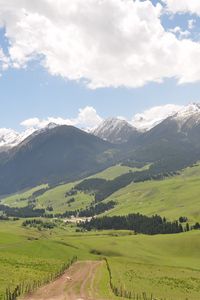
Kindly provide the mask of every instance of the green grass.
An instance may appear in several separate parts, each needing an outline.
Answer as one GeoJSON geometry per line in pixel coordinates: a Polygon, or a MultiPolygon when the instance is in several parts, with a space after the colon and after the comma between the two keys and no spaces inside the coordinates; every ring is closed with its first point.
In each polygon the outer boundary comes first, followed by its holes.
{"type": "Polygon", "coordinates": [[[62,212],[79,209],[84,208],[92,202],[94,198],[94,196],[82,192],[78,192],[77,195],[65,197],[66,192],[70,191],[75,185],[77,183],[68,183],[70,184],[66,184],[58,186],[48,191],[42,195],[38,197],[37,198],[37,207],[40,208],[45,208],[48,206],[52,206],[54,210],[54,214],[56,212],[62,212]],[[67,202],[72,198],[76,200],[69,205],[67,202]]]}
{"type": "MultiPolygon", "coordinates": [[[[166,217],[172,220],[179,218],[181,216],[187,216],[192,224],[193,223],[200,220],[200,208],[199,204],[200,196],[200,165],[196,165],[196,166],[184,169],[180,175],[158,181],[149,181],[133,184],[130,185],[118,191],[105,200],[105,202],[112,200],[118,202],[115,208],[105,214],[112,215],[122,215],[139,212],[148,215],[158,214],[166,217]]],[[[54,210],[54,213],[61,213],[70,210],[82,209],[89,205],[94,200],[94,196],[86,193],[78,192],[74,197],[76,201],[70,204],[67,203],[71,196],[65,197],[66,192],[73,188],[76,182],[64,184],[49,190],[37,198],[36,208],[45,208],[48,206],[52,206],[54,210]]],[[[11,206],[24,206],[28,204],[27,200],[19,200],[28,197],[35,191],[44,186],[40,186],[20,194],[13,195],[1,201],[11,206]]],[[[102,171],[92,177],[110,179],[127,172],[131,168],[117,165],[102,171]]]]}
{"type": "MultiPolygon", "coordinates": [[[[149,296],[152,292],[156,299],[164,298],[175,300],[183,300],[187,298],[190,300],[195,300],[199,299],[200,287],[200,262],[199,258],[200,244],[200,231],[195,231],[187,233],[171,235],[160,235],[154,236],[134,235],[127,231],[108,231],[81,233],[76,233],[74,227],[59,228],[49,231],[48,230],[40,231],[33,229],[26,229],[21,227],[21,221],[15,222],[1,222],[0,227],[0,296],[8,285],[14,286],[21,281],[31,281],[35,279],[44,278],[50,273],[58,269],[60,265],[76,254],[80,260],[96,260],[102,257],[107,257],[112,272],[113,282],[116,286],[121,286],[125,289],[139,293],[146,292],[149,296]],[[101,255],[95,255],[91,253],[91,249],[96,249],[101,255]]],[[[108,299],[115,299],[111,292],[109,287],[108,276],[105,265],[101,265],[94,282],[98,282],[99,290],[99,296],[108,299]]]]}
{"type": "Polygon", "coordinates": [[[149,181],[133,184],[131,184],[111,195],[106,201],[113,200],[117,202],[117,206],[106,214],[111,215],[125,215],[129,213],[135,213],[139,212],[148,215],[158,214],[166,217],[172,220],[174,220],[182,216],[187,216],[190,220],[191,224],[200,220],[200,207],[199,203],[200,199],[200,165],[196,166],[185,169],[180,175],[159,181],[149,181]]]}
{"type": "MultiPolygon", "coordinates": [[[[116,286],[121,286],[125,289],[139,293],[146,292],[149,296],[152,292],[156,299],[165,298],[169,300],[199,300],[200,288],[200,262],[199,258],[200,244],[200,230],[181,234],[149,236],[131,234],[127,231],[109,231],[76,233],[74,225],[63,226],[52,230],[42,230],[22,228],[22,220],[14,222],[0,221],[0,299],[7,286],[15,287],[18,282],[45,278],[52,272],[58,270],[61,265],[76,254],[80,260],[107,258],[111,268],[113,281],[116,286]]],[[[181,216],[188,216],[191,223],[200,220],[200,208],[199,204],[200,186],[200,164],[182,171],[179,175],[159,181],[150,181],[130,185],[120,190],[104,201],[112,200],[117,201],[117,206],[106,214],[117,215],[139,212],[148,215],[159,214],[173,220],[181,216]]],[[[55,212],[61,212],[85,207],[93,200],[93,196],[79,192],[75,197],[75,201],[70,206],[66,203],[71,197],[65,197],[66,192],[70,190],[77,182],[57,186],[37,198],[37,207],[53,206],[55,212]]],[[[99,298],[115,299],[109,288],[107,271],[105,265],[102,265],[95,279],[99,286],[100,291],[99,298]]],[[[41,186],[6,198],[2,202],[14,206],[27,206],[27,201],[18,199],[30,197],[33,192],[45,186],[41,186]]],[[[99,178],[112,179],[126,172],[131,168],[115,166],[93,176],[99,178]]]]}
{"type": "MultiPolygon", "coordinates": [[[[54,210],[54,213],[62,213],[66,211],[80,209],[85,208],[94,200],[94,196],[84,193],[80,192],[72,198],[75,198],[75,202],[68,205],[67,201],[73,197],[65,197],[66,192],[70,191],[78,182],[77,181],[71,183],[63,184],[49,190],[42,195],[39,196],[35,199],[37,200],[36,207],[39,208],[45,208],[48,206],[52,206],[54,210]]],[[[12,207],[23,207],[27,205],[29,200],[25,200],[32,195],[32,193],[47,186],[43,185],[44,186],[39,186],[21,193],[15,194],[11,196],[7,197],[2,200],[2,203],[6,204],[12,207]]],[[[105,170],[101,172],[89,177],[90,178],[101,178],[109,180],[115,179],[114,178],[123,174],[129,172],[129,170],[140,170],[142,169],[130,168],[125,166],[117,165],[105,170]]]]}
{"type": "Polygon", "coordinates": [[[46,185],[41,185],[25,191],[20,192],[4,198],[0,201],[4,204],[4,203],[10,206],[17,207],[23,207],[27,205],[27,198],[28,198],[35,192],[41,189],[48,187],[47,183],[46,185]]]}
{"type": "MultiPolygon", "coordinates": [[[[63,184],[51,189],[47,191],[42,195],[36,197],[36,208],[45,208],[49,206],[52,206],[54,210],[54,213],[62,213],[66,211],[79,209],[84,208],[92,202],[94,198],[94,196],[80,192],[76,193],[78,195],[65,197],[66,192],[70,191],[74,187],[77,182],[72,182],[74,183],[63,184]],[[69,206],[68,202],[70,198],[74,198],[75,202],[71,203],[69,206]]],[[[23,207],[28,205],[28,201],[27,199],[31,196],[33,192],[42,188],[46,186],[40,186],[29,190],[24,193],[15,194],[2,200],[2,203],[6,204],[12,207],[23,207]]]]}
{"type": "MultiPolygon", "coordinates": [[[[80,192],[77,193],[77,195],[70,197],[72,196],[65,197],[66,192],[71,190],[78,182],[74,182],[72,183],[64,184],[56,187],[46,192],[42,195],[38,197],[37,198],[37,207],[40,208],[44,208],[48,206],[52,206],[54,208],[54,212],[61,212],[85,208],[94,200],[94,196],[86,193],[80,192]],[[75,202],[71,203],[70,207],[67,203],[67,202],[71,197],[75,198],[75,202]]],[[[100,178],[104,179],[111,180],[121,175],[130,171],[131,170],[143,170],[141,169],[132,168],[124,166],[118,165],[117,165],[112,167],[111,167],[101,172],[89,177],[90,178],[100,178]]]]}
{"type": "Polygon", "coordinates": [[[143,170],[149,167],[148,166],[148,165],[142,168],[138,169],[139,168],[134,168],[126,166],[118,165],[117,165],[110,167],[105,170],[90,177],[88,178],[100,178],[108,180],[112,180],[117,177],[121,175],[129,172],[130,171],[138,171],[143,170]]]}

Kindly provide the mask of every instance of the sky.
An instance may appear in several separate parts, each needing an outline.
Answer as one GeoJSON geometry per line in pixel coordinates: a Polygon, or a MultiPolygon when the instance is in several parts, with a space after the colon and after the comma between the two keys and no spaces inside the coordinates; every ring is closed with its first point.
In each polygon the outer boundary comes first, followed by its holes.
{"type": "Polygon", "coordinates": [[[200,101],[200,1],[194,0],[165,0],[161,1],[117,0],[18,0],[0,0],[0,128],[11,128],[19,132],[32,127],[41,128],[49,122],[57,122],[61,124],[69,124],[81,127],[92,128],[108,117],[121,117],[133,123],[139,114],[151,118],[177,110],[188,103],[200,101]]]}

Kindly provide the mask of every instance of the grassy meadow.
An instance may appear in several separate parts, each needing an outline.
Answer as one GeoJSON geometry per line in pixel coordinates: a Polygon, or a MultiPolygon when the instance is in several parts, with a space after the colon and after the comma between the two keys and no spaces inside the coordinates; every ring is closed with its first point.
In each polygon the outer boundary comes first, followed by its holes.
{"type": "MultiPolygon", "coordinates": [[[[69,204],[68,202],[72,196],[65,196],[67,192],[69,192],[78,182],[78,181],[71,183],[63,184],[57,186],[47,191],[42,195],[36,197],[36,208],[45,208],[49,206],[53,207],[55,213],[62,213],[68,210],[75,210],[79,209],[84,208],[90,204],[94,200],[94,196],[92,195],[80,192],[73,196],[75,200],[74,202],[69,204]]],[[[42,185],[44,186],[39,186],[21,193],[15,194],[2,199],[2,203],[6,204],[12,207],[22,207],[27,206],[28,202],[27,198],[31,196],[33,192],[41,189],[47,187],[47,185],[42,185]]],[[[119,176],[132,170],[137,170],[139,169],[118,165],[116,165],[105,170],[101,172],[89,177],[90,178],[100,178],[104,179],[111,180],[119,176]]]]}
{"type": "Polygon", "coordinates": [[[150,216],[156,214],[167,217],[169,219],[174,220],[182,216],[188,217],[189,221],[193,223],[200,220],[200,208],[199,204],[200,198],[200,165],[195,165],[197,166],[187,168],[180,173],[179,175],[157,181],[154,180],[132,184],[118,191],[110,196],[106,201],[113,200],[117,202],[117,206],[105,214],[109,215],[125,215],[131,212],[138,212],[150,216]]]}
{"type": "MultiPolygon", "coordinates": [[[[35,280],[42,280],[59,270],[60,266],[76,255],[79,260],[97,260],[106,257],[110,266],[114,286],[121,287],[125,290],[141,294],[145,292],[149,297],[152,293],[156,299],[177,300],[199,300],[200,288],[200,262],[199,258],[200,244],[200,231],[192,231],[179,234],[147,236],[125,231],[76,232],[76,225],[66,225],[61,223],[53,229],[49,229],[25,228],[21,226],[23,220],[16,221],[0,221],[0,300],[9,285],[12,289],[20,282],[31,282],[35,280]]],[[[200,186],[200,164],[183,170],[179,175],[158,181],[148,181],[130,185],[116,192],[103,202],[113,200],[117,202],[116,207],[105,214],[110,215],[119,215],[138,212],[148,215],[158,214],[174,220],[181,216],[186,216],[192,224],[196,221],[200,221],[200,208],[199,204],[200,186]]],[[[77,182],[60,185],[49,190],[37,197],[36,206],[41,208],[43,207],[52,206],[55,212],[84,208],[93,201],[94,196],[86,193],[78,192],[74,197],[75,201],[69,205],[70,196],[65,196],[77,182]]],[[[99,297],[107,299],[121,299],[114,296],[109,285],[109,276],[106,264],[102,264],[95,277],[95,281],[99,288],[99,297]]],[[[47,186],[42,186],[5,198],[1,202],[14,206],[26,206],[28,202],[27,198],[34,192],[47,186]]],[[[115,166],[92,176],[98,178],[112,179],[129,171],[129,167],[115,166]]]]}
{"type": "MultiPolygon", "coordinates": [[[[191,300],[195,299],[199,299],[200,287],[200,263],[199,259],[200,241],[200,231],[194,231],[182,234],[150,236],[140,235],[136,235],[127,231],[108,231],[81,233],[76,232],[74,225],[60,226],[52,230],[48,230],[26,229],[21,226],[21,220],[15,222],[11,221],[7,222],[3,221],[0,224],[0,267],[1,271],[0,276],[0,300],[7,286],[15,287],[20,281],[32,282],[32,280],[46,277],[51,273],[59,269],[60,265],[64,263],[73,256],[77,255],[79,260],[97,260],[103,257],[107,258],[112,272],[113,282],[114,286],[121,286],[125,289],[139,294],[146,292],[149,297],[152,293],[156,299],[171,299],[178,300],[187,299],[191,300]]],[[[107,299],[116,299],[109,287],[108,273],[105,265],[102,265],[95,278],[100,288],[100,296],[107,297],[107,299]]]]}
{"type": "MultiPolygon", "coordinates": [[[[200,208],[199,204],[200,186],[200,164],[195,165],[197,166],[189,167],[179,173],[181,174],[161,180],[152,180],[129,185],[126,187],[119,190],[103,201],[106,202],[113,200],[118,204],[113,209],[104,213],[107,215],[125,215],[129,213],[135,213],[139,212],[146,215],[158,214],[172,220],[174,220],[182,216],[188,217],[190,223],[192,224],[197,221],[200,222],[200,208]]],[[[42,195],[36,197],[36,208],[45,208],[49,206],[53,207],[55,213],[61,213],[72,210],[83,209],[90,205],[94,199],[94,195],[88,193],[80,192],[73,196],[66,196],[66,193],[70,191],[78,182],[74,182],[70,183],[64,184],[55,187],[47,191],[42,195]],[[68,203],[72,197],[76,200],[72,203],[68,203]]],[[[41,186],[30,190],[4,198],[2,203],[15,207],[27,206],[28,202],[27,198],[32,195],[33,192],[46,186],[41,186]]],[[[109,180],[135,169],[119,165],[118,165],[107,169],[90,177],[91,178],[101,178],[109,180]]]]}

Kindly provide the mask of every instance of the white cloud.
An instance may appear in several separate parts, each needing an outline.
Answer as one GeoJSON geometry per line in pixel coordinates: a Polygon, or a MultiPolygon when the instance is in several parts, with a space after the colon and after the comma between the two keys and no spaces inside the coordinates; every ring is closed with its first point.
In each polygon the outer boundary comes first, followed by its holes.
{"type": "Polygon", "coordinates": [[[196,22],[196,20],[195,19],[192,19],[188,20],[188,29],[192,30],[195,26],[196,22]]]}
{"type": "Polygon", "coordinates": [[[177,33],[180,38],[185,38],[189,36],[190,34],[191,33],[187,30],[183,30],[178,26],[177,26],[173,28],[168,31],[175,33],[176,35],[177,33]]]}
{"type": "Polygon", "coordinates": [[[187,13],[200,15],[200,1],[198,0],[161,0],[167,5],[167,9],[174,14],[177,13],[187,13]]]}
{"type": "MultiPolygon", "coordinates": [[[[192,82],[200,80],[200,67],[196,62],[200,57],[200,44],[187,39],[178,39],[174,33],[165,31],[161,23],[160,16],[162,12],[162,7],[159,3],[155,6],[148,0],[144,1],[134,0],[57,0],[36,0],[32,1],[18,0],[0,0],[0,24],[6,28],[6,36],[10,41],[9,54],[12,66],[16,68],[25,67],[28,62],[34,58],[40,58],[42,64],[53,75],[58,75],[70,80],[79,80],[83,79],[90,88],[123,86],[130,87],[139,87],[149,82],[160,82],[165,78],[177,78],[179,83],[192,82]]],[[[169,4],[183,2],[179,0],[175,1],[166,0],[169,4]]]]}
{"type": "Polygon", "coordinates": [[[169,30],[171,32],[179,35],[180,38],[185,38],[189,36],[190,34],[191,33],[187,30],[183,30],[178,26],[176,26],[176,27],[169,30]]]}
{"type": "Polygon", "coordinates": [[[4,70],[8,69],[10,62],[9,58],[6,56],[2,48],[0,48],[0,70],[4,71],[4,70]]]}
{"type": "Polygon", "coordinates": [[[22,121],[20,125],[21,125],[28,128],[29,127],[38,127],[39,123],[40,125],[40,120],[37,118],[31,118],[26,120],[24,120],[23,123],[22,121]]]}
{"type": "Polygon", "coordinates": [[[45,127],[50,123],[54,123],[58,125],[70,125],[75,126],[86,129],[90,129],[96,126],[101,123],[102,119],[97,113],[95,109],[93,107],[87,106],[84,108],[79,110],[78,116],[75,118],[70,119],[66,119],[59,117],[49,117],[45,119],[33,118],[28,119],[21,122],[21,125],[27,128],[31,128],[40,129],[45,127]]]}
{"type": "Polygon", "coordinates": [[[80,125],[78,126],[85,127],[86,129],[90,129],[93,128],[97,126],[101,123],[103,119],[98,115],[96,111],[93,107],[88,106],[83,109],[80,109],[79,112],[77,119],[74,120],[75,125],[80,125]]]}
{"type": "Polygon", "coordinates": [[[49,117],[46,119],[42,119],[42,120],[38,118],[32,118],[24,120],[21,124],[19,124],[27,128],[33,128],[40,129],[45,127],[50,123],[54,123],[58,125],[73,125],[73,122],[71,120],[65,119],[58,117],[49,117]]]}
{"type": "Polygon", "coordinates": [[[166,104],[168,105],[156,106],[144,111],[143,113],[139,113],[134,116],[131,122],[133,126],[134,126],[140,130],[147,130],[152,128],[161,122],[168,117],[174,114],[183,108],[183,106],[176,105],[172,104],[166,104]]]}

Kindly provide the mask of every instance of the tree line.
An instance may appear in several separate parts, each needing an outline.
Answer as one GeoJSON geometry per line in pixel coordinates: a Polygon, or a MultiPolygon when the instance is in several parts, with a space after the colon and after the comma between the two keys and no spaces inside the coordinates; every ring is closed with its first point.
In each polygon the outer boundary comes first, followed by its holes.
{"type": "Polygon", "coordinates": [[[130,214],[126,216],[114,216],[110,217],[108,216],[104,216],[100,218],[92,218],[90,221],[82,222],[77,226],[79,226],[89,231],[94,229],[99,230],[105,230],[109,229],[120,230],[131,230],[139,233],[151,235],[160,234],[167,234],[180,233],[184,231],[182,224],[177,221],[171,222],[166,220],[166,218],[163,218],[157,215],[150,217],[138,213],[136,214],[130,214]]]}
{"type": "Polygon", "coordinates": [[[45,220],[45,222],[39,219],[31,219],[29,220],[25,220],[22,224],[23,227],[32,227],[40,229],[42,228],[47,229],[52,229],[57,226],[56,225],[56,224],[52,222],[46,222],[45,220]]]}
{"type": "Polygon", "coordinates": [[[39,217],[44,216],[45,212],[45,210],[43,209],[36,209],[35,210],[34,205],[30,205],[23,207],[11,207],[1,204],[0,205],[0,211],[2,211],[6,216],[15,217],[23,218],[34,217],[39,217]]]}
{"type": "Polygon", "coordinates": [[[111,200],[112,201],[110,201],[106,203],[98,203],[95,205],[90,205],[88,208],[80,210],[79,215],[79,217],[92,217],[96,215],[98,215],[114,208],[116,204],[116,202],[111,200]]]}
{"type": "Polygon", "coordinates": [[[87,207],[84,209],[80,209],[69,211],[62,213],[55,214],[54,217],[59,218],[71,218],[72,216],[77,217],[92,217],[99,214],[104,213],[104,212],[113,209],[116,204],[116,202],[111,200],[112,201],[110,201],[106,203],[96,203],[98,204],[93,203],[88,207],[87,207]]]}
{"type": "Polygon", "coordinates": [[[120,189],[121,189],[132,183],[145,182],[143,181],[152,180],[161,180],[169,176],[176,174],[175,172],[157,172],[157,168],[151,168],[150,166],[150,168],[146,170],[133,172],[131,171],[127,173],[121,175],[117,177],[112,180],[108,180],[97,178],[93,178],[84,180],[80,183],[75,186],[73,190],[77,190],[86,192],[87,193],[94,193],[95,198],[95,202],[100,202],[102,201],[120,189]]]}

